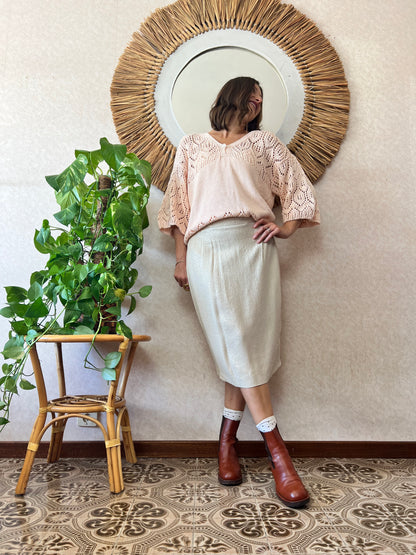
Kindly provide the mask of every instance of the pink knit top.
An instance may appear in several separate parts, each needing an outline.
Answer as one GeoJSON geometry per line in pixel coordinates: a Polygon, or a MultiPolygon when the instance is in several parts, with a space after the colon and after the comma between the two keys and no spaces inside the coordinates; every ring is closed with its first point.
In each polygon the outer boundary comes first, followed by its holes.
{"type": "Polygon", "coordinates": [[[199,230],[213,222],[226,218],[249,217],[255,220],[266,218],[272,221],[276,219],[272,209],[277,198],[281,202],[283,221],[302,220],[301,226],[312,226],[320,223],[319,211],[316,200],[314,188],[304,173],[298,161],[275,135],[269,132],[257,130],[251,132],[229,145],[220,144],[208,133],[194,134],[183,137],[178,147],[169,183],[158,216],[158,225],[163,232],[171,233],[172,226],[177,226],[184,235],[185,244],[199,230]]]}

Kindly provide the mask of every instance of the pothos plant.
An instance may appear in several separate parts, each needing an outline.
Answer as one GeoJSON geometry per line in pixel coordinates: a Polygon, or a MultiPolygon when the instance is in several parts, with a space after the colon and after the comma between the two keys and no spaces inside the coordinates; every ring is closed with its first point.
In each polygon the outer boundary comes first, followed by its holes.
{"type": "MultiPolygon", "coordinates": [[[[29,381],[25,366],[31,346],[46,334],[93,334],[91,348],[95,349],[94,342],[96,334],[114,332],[132,338],[132,332],[122,319],[122,302],[129,301],[127,315],[135,309],[137,295],[144,298],[150,294],[151,286],[144,286],[132,292],[139,273],[133,266],[143,247],[143,230],[149,225],[146,209],[149,196],[151,176],[151,164],[126,151],[125,145],[112,144],[105,138],[101,138],[100,149],[92,151],[75,150],[75,161],[60,174],[46,177],[46,181],[53,188],[60,210],[54,215],[56,226],[44,219],[40,229],[35,231],[34,244],[37,250],[48,256],[45,267],[31,274],[29,288],[6,286],[7,305],[0,310],[0,315],[9,320],[11,328],[2,352],[4,359],[0,381],[0,426],[7,424],[11,399],[20,389],[31,389],[36,387],[29,381]]],[[[105,380],[115,379],[115,368],[120,359],[118,351],[101,356],[103,366],[99,369],[89,361],[90,348],[84,362],[85,367],[100,370],[105,380]]]]}

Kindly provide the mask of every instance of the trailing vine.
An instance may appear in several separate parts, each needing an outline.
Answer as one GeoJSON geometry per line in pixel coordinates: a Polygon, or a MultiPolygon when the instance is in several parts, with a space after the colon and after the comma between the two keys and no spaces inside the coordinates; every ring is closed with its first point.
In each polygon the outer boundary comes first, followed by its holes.
{"type": "Polygon", "coordinates": [[[113,332],[132,338],[132,332],[122,318],[122,303],[129,300],[128,315],[135,310],[137,296],[144,298],[150,294],[151,286],[146,285],[131,293],[139,276],[134,264],[143,249],[143,230],[149,225],[146,208],[150,192],[151,166],[147,161],[140,160],[123,145],[112,144],[105,138],[101,138],[100,149],[94,151],[76,150],[74,161],[60,174],[46,177],[46,181],[53,188],[60,210],[53,215],[58,225],[51,224],[46,218],[34,235],[34,245],[39,252],[48,256],[45,268],[31,273],[29,288],[5,286],[7,303],[0,311],[0,315],[9,320],[11,330],[2,351],[4,359],[0,381],[0,427],[8,423],[11,399],[20,389],[27,390],[35,387],[29,380],[30,373],[24,370],[31,346],[46,334],[89,334],[93,336],[92,347],[85,358],[84,367],[100,370],[105,380],[112,380],[120,357],[117,351],[102,357],[102,368],[97,368],[88,358],[97,334],[113,332]]]}

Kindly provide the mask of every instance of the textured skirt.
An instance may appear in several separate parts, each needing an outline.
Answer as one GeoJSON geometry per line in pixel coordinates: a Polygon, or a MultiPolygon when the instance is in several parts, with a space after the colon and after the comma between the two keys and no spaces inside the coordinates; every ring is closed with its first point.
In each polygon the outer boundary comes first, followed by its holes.
{"type": "Polygon", "coordinates": [[[249,218],[229,218],[214,223],[204,228],[190,238],[187,251],[187,269],[190,289],[197,314],[221,379],[237,387],[249,388],[267,383],[280,364],[281,296],[279,262],[276,241],[258,244],[253,239],[253,220],[249,218]]]}

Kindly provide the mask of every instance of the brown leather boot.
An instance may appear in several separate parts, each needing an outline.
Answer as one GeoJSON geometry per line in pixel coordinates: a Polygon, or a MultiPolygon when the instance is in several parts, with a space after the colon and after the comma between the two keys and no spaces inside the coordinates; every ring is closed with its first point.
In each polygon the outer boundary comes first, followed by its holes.
{"type": "Polygon", "coordinates": [[[308,493],[304,487],[301,480],[294,467],[290,456],[277,427],[273,431],[262,433],[266,448],[271,464],[272,471],[276,485],[276,491],[277,495],[286,506],[293,508],[300,508],[307,504],[309,497],[308,493]]]}
{"type": "Polygon", "coordinates": [[[241,470],[236,449],[237,440],[236,435],[240,422],[228,419],[223,416],[221,427],[219,441],[219,468],[218,477],[220,484],[228,486],[234,486],[242,483],[242,477],[241,470]]]}

